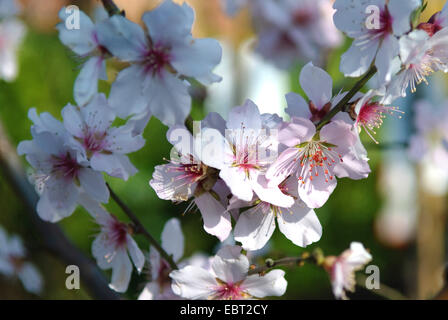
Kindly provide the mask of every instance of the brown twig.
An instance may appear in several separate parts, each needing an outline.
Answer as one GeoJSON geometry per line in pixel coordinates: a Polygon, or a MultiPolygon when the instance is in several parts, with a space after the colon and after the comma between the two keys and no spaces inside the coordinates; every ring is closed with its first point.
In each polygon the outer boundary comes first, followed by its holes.
{"type": "Polygon", "coordinates": [[[168,254],[155,239],[145,228],[138,218],[132,211],[119,197],[111,188],[108,183],[107,185],[111,196],[117,204],[130,219],[132,221],[135,233],[143,235],[168,263],[173,270],[178,269],[178,267],[171,255],[168,254]]]}
{"type": "Polygon", "coordinates": [[[307,254],[306,254],[299,257],[289,257],[278,259],[279,260],[267,259],[265,261],[265,265],[257,267],[253,267],[249,270],[248,274],[250,275],[257,274],[262,274],[267,272],[273,268],[281,266],[300,266],[306,262],[311,262],[315,260],[312,257],[307,254]]]}
{"type": "Polygon", "coordinates": [[[373,76],[377,72],[377,68],[373,65],[369,70],[353,87],[341,100],[335,107],[331,109],[329,113],[321,120],[317,126],[318,131],[326,124],[331,121],[332,118],[338,113],[344,110],[350,101],[364,86],[373,76]]]}
{"type": "Polygon", "coordinates": [[[113,0],[101,0],[102,3],[107,12],[108,12],[109,16],[118,15],[123,14],[123,11],[120,11],[120,10],[113,0]]]}

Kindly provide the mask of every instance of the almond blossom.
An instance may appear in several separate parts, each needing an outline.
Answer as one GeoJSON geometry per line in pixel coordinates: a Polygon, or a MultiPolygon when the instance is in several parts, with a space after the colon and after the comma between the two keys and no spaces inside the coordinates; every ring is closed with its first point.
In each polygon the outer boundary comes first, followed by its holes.
{"type": "Polygon", "coordinates": [[[356,150],[359,137],[351,130],[353,126],[341,120],[333,121],[326,125],[317,133],[315,125],[310,120],[302,118],[293,118],[291,123],[284,124],[279,133],[279,141],[288,148],[281,153],[277,160],[267,171],[266,177],[273,184],[277,184],[293,174],[298,180],[298,194],[301,200],[310,208],[318,208],[324,205],[337,185],[336,177],[341,178],[348,177],[352,179],[363,179],[369,175],[370,169],[366,158],[359,156],[356,150]]]}
{"type": "Polygon", "coordinates": [[[377,80],[378,87],[392,79],[394,65],[393,60],[400,54],[399,50],[398,37],[402,36],[411,30],[411,14],[422,5],[421,0],[336,0],[333,8],[337,10],[334,16],[334,21],[337,28],[354,40],[348,51],[342,55],[340,67],[341,72],[350,77],[358,77],[366,73],[372,64],[376,66],[378,71],[377,80]],[[379,9],[379,17],[371,15],[376,13],[375,9],[379,9]]]}
{"type": "Polygon", "coordinates": [[[444,28],[448,26],[448,3],[445,3],[444,7],[443,7],[442,11],[436,13],[426,22],[420,23],[417,27],[417,29],[419,29],[423,30],[428,33],[429,36],[432,36],[439,31],[444,28]]]}
{"type": "Polygon", "coordinates": [[[17,236],[13,235],[9,236],[4,229],[0,226],[0,274],[4,275],[7,277],[18,277],[27,291],[34,294],[38,294],[42,292],[43,283],[42,276],[34,265],[26,260],[26,250],[23,245],[22,240],[17,236]]]}
{"type": "Polygon", "coordinates": [[[109,287],[118,292],[123,292],[127,291],[133,269],[132,262],[139,273],[142,271],[145,261],[144,255],[132,237],[132,229],[127,225],[119,221],[117,217],[107,212],[100,204],[84,194],[81,197],[81,203],[84,207],[92,216],[101,229],[100,233],[98,234],[92,244],[92,254],[95,258],[99,267],[104,270],[112,269],[112,278],[109,287]]]}
{"type": "Polygon", "coordinates": [[[102,94],[95,94],[85,107],[79,107],[69,104],[62,110],[62,114],[64,121],[64,125],[68,132],[74,137],[73,142],[79,145],[79,149],[82,149],[90,163],[90,166],[97,171],[103,171],[112,176],[127,180],[129,176],[134,174],[138,171],[131,163],[127,156],[128,153],[134,152],[144,147],[145,141],[141,135],[134,135],[133,126],[129,123],[119,127],[112,127],[112,124],[115,119],[115,115],[109,106],[106,97],[102,94]]]}
{"type": "Polygon", "coordinates": [[[277,128],[281,123],[281,118],[274,118],[269,115],[261,115],[257,107],[251,100],[247,100],[243,106],[236,107],[231,110],[226,124],[225,137],[218,130],[211,128],[204,129],[202,133],[202,161],[209,166],[219,170],[219,177],[224,180],[227,185],[231,190],[232,194],[245,201],[251,201],[255,190],[263,187],[259,180],[261,179],[270,164],[274,161],[277,151],[278,142],[276,135],[277,128]]]}
{"type": "Polygon", "coordinates": [[[311,60],[321,64],[325,57],[325,53],[331,49],[337,47],[342,41],[341,35],[334,25],[332,19],[333,12],[331,0],[303,0],[299,1],[293,0],[227,0],[225,4],[226,11],[232,16],[245,4],[249,5],[252,20],[257,36],[256,50],[261,56],[270,61],[280,68],[287,69],[294,66],[297,62],[311,60]]]}
{"type": "MultiPolygon", "coordinates": [[[[376,133],[375,130],[381,127],[383,123],[383,119],[385,118],[387,114],[393,115],[394,114],[402,114],[404,113],[397,108],[399,107],[388,106],[384,104],[384,96],[380,100],[374,98],[379,95],[375,90],[371,90],[363,96],[356,104],[354,110],[353,110],[356,117],[355,125],[359,132],[362,128],[374,142],[378,144],[378,141],[373,137],[376,133]]],[[[398,116],[401,118],[401,115],[398,116]]]]}
{"type": "Polygon", "coordinates": [[[205,85],[221,81],[220,77],[211,72],[221,59],[221,47],[215,39],[194,39],[191,34],[191,30],[194,19],[194,10],[187,4],[178,5],[171,0],[165,0],[159,7],[144,14],[142,19],[149,33],[147,33],[138,25],[119,15],[115,15],[102,25],[102,38],[108,50],[116,57],[126,62],[130,62],[131,66],[120,72],[112,86],[110,96],[110,104],[119,117],[125,118],[131,115],[136,116],[144,126],[152,114],[167,125],[183,124],[191,108],[191,99],[188,92],[188,84],[186,78],[194,78],[205,85]]]}
{"type": "Polygon", "coordinates": [[[18,48],[22,41],[26,33],[26,27],[21,21],[15,18],[15,15],[19,13],[20,9],[16,1],[10,0],[0,1],[0,78],[6,81],[13,81],[17,77],[18,69],[17,54],[18,48]]]}
{"type": "Polygon", "coordinates": [[[62,22],[57,25],[60,41],[74,52],[80,59],[85,59],[80,72],[75,82],[74,89],[74,98],[78,105],[82,106],[88,103],[98,91],[98,79],[107,80],[106,67],[106,61],[111,55],[103,42],[100,34],[101,30],[100,25],[103,21],[99,21],[95,23],[83,12],[79,10],[79,29],[75,28],[68,28],[67,24],[73,11],[68,8],[63,7],[58,14],[62,22]]]}
{"type": "Polygon", "coordinates": [[[47,113],[42,113],[39,118],[33,108],[28,115],[34,123],[30,130],[34,140],[20,142],[17,149],[19,155],[25,155],[28,162],[35,170],[35,175],[40,194],[40,198],[37,207],[38,214],[44,221],[55,222],[71,215],[77,206],[79,196],[82,191],[87,193],[94,199],[104,203],[109,200],[109,193],[102,174],[90,168],[90,164],[81,151],[75,144],[71,144],[69,134],[60,122],[47,113]]]}
{"type": "Polygon", "coordinates": [[[389,104],[398,97],[405,97],[409,86],[413,94],[416,90],[417,85],[423,82],[428,83],[427,77],[437,71],[448,72],[448,28],[443,28],[431,36],[424,30],[415,30],[399,39],[400,49],[400,55],[401,61],[396,74],[392,79],[391,83],[386,86],[385,101],[389,104]]]}
{"type": "MultiPolygon", "coordinates": [[[[308,102],[299,94],[292,92],[286,94],[287,106],[286,112],[292,117],[300,117],[308,119],[315,123],[317,123],[322,120],[333,107],[343,98],[346,93],[341,93],[333,97],[333,81],[330,75],[324,70],[315,66],[310,62],[302,68],[299,79],[301,87],[308,97],[308,102]]],[[[353,99],[357,99],[356,95],[353,99]]]]}
{"type": "MultiPolygon", "coordinates": [[[[151,280],[145,287],[139,297],[139,300],[170,300],[179,299],[180,297],[174,294],[171,288],[171,279],[169,275],[172,270],[168,263],[161,257],[158,251],[151,247],[150,250],[149,262],[151,267],[151,280]]],[[[184,237],[181,229],[179,219],[173,218],[166,222],[161,237],[161,243],[162,247],[168,254],[172,256],[175,262],[181,267],[187,265],[192,265],[207,268],[209,261],[207,257],[201,254],[196,254],[189,258],[181,260],[184,254],[184,237]]]]}
{"type": "Polygon", "coordinates": [[[297,246],[304,247],[315,242],[319,241],[322,234],[322,228],[318,219],[314,211],[306,206],[298,197],[297,191],[298,189],[296,178],[289,178],[277,187],[265,189],[261,194],[265,200],[255,198],[254,201],[248,202],[237,200],[231,201],[228,210],[238,208],[247,208],[240,214],[235,226],[234,233],[235,240],[242,243],[242,247],[246,250],[258,250],[264,247],[271,237],[276,227],[275,219],[279,228],[282,233],[297,246]],[[290,200],[283,200],[286,196],[290,200]]]}
{"type": "Polygon", "coordinates": [[[347,291],[354,292],[356,282],[355,279],[355,272],[361,270],[365,265],[371,261],[372,257],[365,249],[361,243],[357,242],[352,242],[349,249],[345,250],[339,257],[331,256],[325,258],[324,267],[325,267],[330,276],[333,288],[333,292],[336,298],[341,299],[347,299],[346,293],[347,291]]]}
{"type": "Polygon", "coordinates": [[[201,161],[201,153],[196,151],[196,143],[191,134],[186,128],[178,126],[174,126],[167,132],[167,137],[174,147],[170,161],[167,164],[156,166],[150,185],[161,199],[175,201],[186,201],[194,196],[194,202],[200,210],[204,224],[204,230],[208,233],[216,236],[222,241],[227,238],[231,230],[231,221],[230,214],[226,212],[225,205],[228,191],[226,186],[218,181],[218,172],[201,161]]]}
{"type": "Polygon", "coordinates": [[[213,259],[211,265],[211,269],[207,270],[196,266],[187,266],[179,270],[171,271],[170,276],[173,280],[172,289],[175,294],[187,299],[203,300],[207,299],[220,300],[241,300],[283,295],[286,291],[287,283],[284,277],[285,272],[281,270],[273,270],[263,275],[248,275],[249,267],[249,261],[246,256],[241,254],[241,248],[237,246],[226,246],[219,250],[217,254],[213,259]]]}

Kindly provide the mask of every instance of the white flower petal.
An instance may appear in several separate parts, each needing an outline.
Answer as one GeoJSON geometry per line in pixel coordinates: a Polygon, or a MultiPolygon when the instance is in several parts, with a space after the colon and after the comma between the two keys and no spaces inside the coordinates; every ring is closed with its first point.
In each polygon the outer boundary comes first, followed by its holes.
{"type": "Polygon", "coordinates": [[[214,276],[206,270],[199,267],[187,266],[187,267],[177,270],[171,272],[170,276],[173,280],[172,289],[175,294],[187,299],[200,299],[204,300],[208,298],[213,295],[218,284],[217,283],[214,276]]]}
{"type": "Polygon", "coordinates": [[[296,245],[301,247],[305,247],[320,240],[322,233],[322,227],[314,211],[306,206],[302,203],[298,202],[292,208],[286,209],[282,209],[282,213],[277,215],[278,226],[281,232],[296,245]]]}
{"type": "Polygon", "coordinates": [[[183,255],[184,251],[184,238],[180,224],[179,220],[175,218],[171,218],[173,219],[168,220],[163,229],[161,237],[161,243],[164,250],[173,257],[174,261],[178,261],[183,255]]]}
{"type": "Polygon", "coordinates": [[[145,263],[145,257],[135,241],[132,237],[132,236],[128,234],[127,237],[127,246],[129,254],[136,268],[139,273],[141,272],[145,263]]]}
{"type": "Polygon", "coordinates": [[[42,292],[43,286],[43,280],[41,275],[37,269],[33,264],[29,263],[25,263],[21,268],[18,274],[18,276],[26,290],[31,293],[38,294],[42,292]]]}
{"type": "Polygon", "coordinates": [[[112,276],[111,282],[109,286],[112,289],[118,292],[126,292],[131,278],[132,270],[132,265],[128,255],[124,249],[118,249],[113,263],[112,276]]]}
{"type": "Polygon", "coordinates": [[[91,169],[84,168],[79,171],[79,175],[78,175],[81,186],[87,194],[89,194],[93,198],[103,203],[107,203],[109,198],[109,190],[108,190],[102,174],[91,169]]]}
{"type": "Polygon", "coordinates": [[[226,210],[222,204],[217,200],[210,194],[210,193],[206,192],[201,195],[195,198],[195,202],[199,209],[201,213],[203,219],[204,225],[204,229],[206,232],[215,236],[221,241],[224,241],[228,236],[232,228],[230,214],[226,210]]]}
{"type": "Polygon", "coordinates": [[[320,109],[331,100],[332,96],[333,81],[330,75],[325,71],[320,68],[316,67],[310,62],[302,69],[300,76],[300,83],[302,88],[308,96],[309,100],[313,102],[318,109],[320,109]]]}
{"type": "Polygon", "coordinates": [[[214,39],[195,39],[188,43],[176,46],[173,50],[172,55],[172,60],[171,62],[173,66],[180,74],[196,78],[199,81],[205,85],[221,81],[222,78],[214,74],[212,71],[220,62],[222,57],[222,49],[218,41],[214,39]]]}
{"type": "Polygon", "coordinates": [[[268,204],[262,203],[240,214],[234,230],[234,237],[236,241],[241,242],[243,248],[247,250],[257,250],[264,247],[271,237],[275,229],[275,216],[268,204]]]}
{"type": "Polygon", "coordinates": [[[227,283],[236,283],[241,281],[246,278],[249,267],[249,261],[247,257],[241,253],[241,248],[237,246],[226,246],[218,251],[217,255],[213,258],[211,267],[215,275],[221,280],[227,283]]]}
{"type": "Polygon", "coordinates": [[[258,275],[252,275],[246,278],[242,284],[242,289],[254,297],[263,298],[269,296],[282,296],[286,291],[287,286],[287,282],[284,277],[285,273],[283,270],[273,270],[262,276],[258,275]]]}

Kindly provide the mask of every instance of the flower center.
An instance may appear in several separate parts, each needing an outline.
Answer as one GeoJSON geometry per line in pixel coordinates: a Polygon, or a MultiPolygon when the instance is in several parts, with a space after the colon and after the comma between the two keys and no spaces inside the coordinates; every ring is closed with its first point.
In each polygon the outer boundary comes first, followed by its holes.
{"type": "Polygon", "coordinates": [[[79,170],[81,167],[75,159],[67,152],[65,155],[62,155],[58,157],[53,157],[53,173],[59,174],[68,179],[73,179],[77,177],[79,170]]]}
{"type": "MultiPolygon", "coordinates": [[[[378,141],[372,136],[376,134],[375,130],[381,127],[383,123],[383,119],[386,118],[386,114],[394,115],[392,114],[397,113],[403,114],[404,112],[399,110],[399,108],[395,107],[385,106],[377,102],[369,101],[362,106],[357,117],[356,125],[362,127],[374,142],[378,144],[378,141]]],[[[401,118],[401,115],[398,117],[401,118]]]]}
{"type": "Polygon", "coordinates": [[[106,136],[106,132],[102,133],[96,132],[87,132],[83,139],[83,144],[87,151],[91,153],[99,152],[100,151],[104,149],[105,143],[104,139],[106,136]]]}
{"type": "Polygon", "coordinates": [[[112,216],[113,220],[110,226],[109,232],[108,234],[110,238],[110,241],[115,245],[115,249],[123,246],[126,245],[127,241],[128,228],[127,225],[121,222],[114,216],[112,216]]]}
{"type": "Polygon", "coordinates": [[[422,23],[418,25],[417,29],[425,31],[431,38],[435,33],[436,33],[442,29],[442,28],[440,25],[431,23],[422,23]]]}
{"type": "Polygon", "coordinates": [[[392,27],[393,23],[393,19],[389,12],[388,8],[386,7],[380,11],[379,25],[368,29],[368,33],[363,36],[358,44],[362,49],[367,49],[370,41],[386,38],[385,37],[393,32],[392,27]]]}
{"type": "Polygon", "coordinates": [[[296,44],[294,40],[292,38],[287,31],[283,31],[280,36],[277,44],[279,50],[285,50],[285,51],[294,49],[296,48],[296,44]]]}
{"type": "Polygon", "coordinates": [[[158,276],[157,281],[161,290],[171,283],[171,279],[169,276],[169,275],[172,270],[168,263],[163,259],[160,259],[160,266],[158,272],[158,276]]]}
{"type": "Polygon", "coordinates": [[[318,109],[312,101],[310,101],[308,105],[309,107],[310,113],[311,111],[312,116],[310,120],[315,123],[321,121],[327,114],[330,111],[332,104],[331,102],[326,103],[322,108],[318,109]]]}
{"type": "Polygon", "coordinates": [[[443,20],[441,22],[440,12],[436,13],[429,19],[427,23],[420,23],[417,27],[417,29],[424,30],[431,37],[443,28],[441,24],[443,20]]]}
{"type": "Polygon", "coordinates": [[[380,16],[380,28],[378,29],[373,29],[372,31],[373,33],[381,35],[383,37],[388,34],[393,32],[392,27],[393,23],[393,19],[389,12],[388,8],[386,7],[385,9],[381,11],[380,16]]]}
{"type": "Polygon", "coordinates": [[[215,299],[224,300],[238,300],[244,296],[245,294],[238,284],[232,283],[227,283],[217,279],[219,285],[216,290],[216,292],[215,299]]]}
{"type": "Polygon", "coordinates": [[[433,56],[431,51],[429,50],[422,58],[418,63],[412,63],[407,66],[406,70],[402,71],[407,73],[404,80],[403,85],[402,91],[405,93],[408,84],[410,85],[412,93],[415,93],[417,89],[416,86],[423,82],[428,85],[427,77],[435,72],[434,68],[443,69],[443,64],[439,58],[433,56]]]}
{"type": "Polygon", "coordinates": [[[299,149],[298,161],[300,161],[300,168],[298,172],[298,178],[303,186],[308,181],[313,181],[314,177],[319,177],[319,175],[323,174],[327,183],[334,179],[333,168],[338,162],[343,162],[342,156],[332,148],[337,146],[321,141],[309,141],[296,147],[299,149]]]}
{"type": "Polygon", "coordinates": [[[169,66],[171,58],[169,51],[169,49],[164,47],[160,45],[154,45],[146,52],[144,61],[145,67],[145,71],[154,75],[160,75],[162,71],[165,67],[169,66]]]}
{"type": "Polygon", "coordinates": [[[93,35],[93,39],[97,46],[96,49],[96,54],[102,57],[105,57],[112,56],[112,55],[106,47],[101,44],[100,43],[98,38],[98,34],[95,32],[93,35]]]}
{"type": "MultiPolygon", "coordinates": [[[[201,162],[196,160],[192,155],[184,156],[182,154],[180,159],[175,159],[169,160],[169,162],[166,166],[166,172],[172,176],[173,174],[172,181],[178,189],[187,186],[190,191],[184,196],[187,197],[187,194],[190,194],[192,190],[190,190],[192,185],[207,178],[208,174],[209,168],[201,162]]],[[[189,199],[179,194],[179,201],[186,201],[189,199]]]]}
{"type": "Polygon", "coordinates": [[[248,129],[242,126],[242,128],[234,131],[227,135],[228,140],[232,149],[233,155],[233,160],[232,167],[237,167],[246,173],[247,177],[249,177],[252,170],[260,170],[267,165],[268,153],[271,146],[270,144],[266,145],[267,136],[263,134],[258,130],[248,129]]]}
{"type": "Polygon", "coordinates": [[[301,10],[296,10],[293,14],[293,21],[294,25],[301,27],[304,27],[308,25],[312,22],[313,18],[313,15],[311,11],[307,9],[299,9],[301,10]]]}

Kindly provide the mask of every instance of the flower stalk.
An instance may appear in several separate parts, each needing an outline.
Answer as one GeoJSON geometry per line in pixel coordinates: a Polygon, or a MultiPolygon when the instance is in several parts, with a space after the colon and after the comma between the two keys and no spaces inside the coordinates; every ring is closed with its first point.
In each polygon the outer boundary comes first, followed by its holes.
{"type": "Polygon", "coordinates": [[[348,111],[344,109],[348,105],[350,101],[365,85],[375,74],[377,72],[377,68],[373,65],[366,74],[357,82],[355,84],[351,90],[347,93],[335,107],[331,109],[329,113],[321,120],[317,126],[317,130],[319,130],[326,124],[331,121],[332,118],[338,113],[342,111],[348,111]]]}
{"type": "Polygon", "coordinates": [[[253,265],[249,271],[249,275],[258,274],[263,274],[276,267],[281,266],[302,266],[306,262],[316,263],[316,261],[313,255],[310,255],[307,251],[298,257],[289,257],[283,258],[276,260],[269,258],[265,260],[265,265],[257,267],[253,265]]]}

